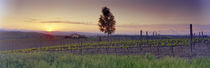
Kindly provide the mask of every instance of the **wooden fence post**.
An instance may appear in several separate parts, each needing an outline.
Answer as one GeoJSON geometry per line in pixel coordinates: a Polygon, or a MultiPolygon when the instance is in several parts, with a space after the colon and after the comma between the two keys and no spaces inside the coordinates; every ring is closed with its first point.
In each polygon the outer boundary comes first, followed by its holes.
{"type": "Polygon", "coordinates": [[[142,30],[140,30],[140,40],[142,40],[142,30]]]}
{"type": "Polygon", "coordinates": [[[141,43],[139,45],[140,51],[142,51],[142,44],[143,36],[143,32],[144,31],[140,30],[140,39],[141,43]]]}
{"type": "Polygon", "coordinates": [[[146,37],[147,43],[148,45],[148,32],[146,32],[146,37]]]}
{"type": "Polygon", "coordinates": [[[193,33],[192,28],[192,24],[190,24],[190,40],[191,50],[191,54],[192,52],[192,43],[193,33]]]}

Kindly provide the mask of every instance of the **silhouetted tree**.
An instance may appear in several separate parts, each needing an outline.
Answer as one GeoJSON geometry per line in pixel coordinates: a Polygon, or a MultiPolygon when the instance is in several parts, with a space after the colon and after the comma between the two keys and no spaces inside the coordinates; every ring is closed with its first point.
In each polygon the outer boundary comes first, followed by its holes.
{"type": "Polygon", "coordinates": [[[115,26],[116,20],[115,22],[114,17],[110,11],[110,9],[106,7],[103,7],[102,11],[102,15],[101,13],[98,23],[99,28],[101,32],[103,32],[108,35],[109,38],[109,35],[113,33],[115,30],[115,26]]]}

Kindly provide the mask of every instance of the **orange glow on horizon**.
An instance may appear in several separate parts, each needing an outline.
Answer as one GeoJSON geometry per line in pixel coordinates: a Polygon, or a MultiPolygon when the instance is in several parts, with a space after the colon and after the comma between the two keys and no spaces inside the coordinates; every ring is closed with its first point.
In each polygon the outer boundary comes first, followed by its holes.
{"type": "Polygon", "coordinates": [[[47,32],[51,32],[55,30],[51,27],[47,27],[46,30],[47,32]]]}

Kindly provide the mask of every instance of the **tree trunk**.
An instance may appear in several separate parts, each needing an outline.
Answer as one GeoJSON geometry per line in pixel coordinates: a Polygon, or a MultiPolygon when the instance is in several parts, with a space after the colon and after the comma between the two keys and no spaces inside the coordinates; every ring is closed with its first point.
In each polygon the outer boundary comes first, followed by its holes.
{"type": "Polygon", "coordinates": [[[107,34],[108,40],[109,42],[110,40],[110,34],[107,34]]]}

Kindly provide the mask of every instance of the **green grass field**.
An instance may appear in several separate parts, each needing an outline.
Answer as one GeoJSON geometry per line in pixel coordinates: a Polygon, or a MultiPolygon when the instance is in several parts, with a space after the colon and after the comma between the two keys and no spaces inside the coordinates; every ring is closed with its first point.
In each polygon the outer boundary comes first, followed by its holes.
{"type": "Polygon", "coordinates": [[[150,54],[133,56],[129,55],[124,56],[108,55],[73,55],[70,53],[59,52],[55,53],[41,52],[36,52],[32,53],[1,53],[0,56],[0,68],[206,68],[210,67],[210,58],[195,58],[191,60],[182,58],[168,57],[156,58],[150,54]]]}

